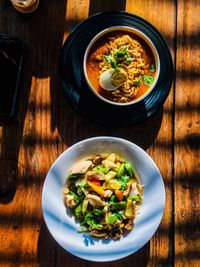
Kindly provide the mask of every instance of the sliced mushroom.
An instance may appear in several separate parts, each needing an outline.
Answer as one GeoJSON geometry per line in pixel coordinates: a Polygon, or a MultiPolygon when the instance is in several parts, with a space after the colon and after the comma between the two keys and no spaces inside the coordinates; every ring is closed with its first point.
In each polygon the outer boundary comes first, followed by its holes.
{"type": "Polygon", "coordinates": [[[124,162],[124,158],[120,155],[116,154],[116,161],[119,162],[124,162]]]}
{"type": "Polygon", "coordinates": [[[116,240],[117,240],[121,238],[122,234],[123,233],[118,232],[116,233],[115,233],[113,237],[115,241],[116,240]]]}
{"type": "Polygon", "coordinates": [[[92,164],[92,161],[90,160],[84,160],[80,161],[74,165],[71,171],[71,174],[84,173],[87,171],[92,164]]]}
{"type": "Polygon", "coordinates": [[[101,153],[100,155],[102,159],[106,159],[109,155],[108,153],[101,153]]]}
{"type": "Polygon", "coordinates": [[[104,183],[103,185],[105,189],[109,189],[114,190],[121,189],[121,183],[116,179],[113,179],[109,180],[110,181],[104,183]]]}
{"type": "Polygon", "coordinates": [[[129,200],[128,198],[125,212],[125,216],[129,218],[130,218],[134,217],[135,211],[134,207],[134,203],[130,198],[129,200]]]}
{"type": "Polygon", "coordinates": [[[126,190],[123,192],[123,194],[126,198],[129,194],[131,189],[131,184],[129,183],[128,182],[126,190]]]}
{"type": "Polygon", "coordinates": [[[136,195],[140,194],[139,193],[137,186],[137,183],[133,183],[131,187],[130,194],[130,196],[136,195]]]}
{"type": "Polygon", "coordinates": [[[65,197],[67,194],[68,196],[69,190],[68,188],[64,188],[64,193],[65,197]]]}
{"type": "Polygon", "coordinates": [[[100,197],[99,197],[95,195],[89,194],[88,193],[87,198],[89,202],[92,206],[99,207],[104,206],[104,202],[102,201],[100,197]]]}
{"type": "Polygon", "coordinates": [[[75,207],[77,203],[76,202],[74,199],[73,195],[69,195],[69,194],[65,196],[65,202],[68,207],[71,208],[75,207]]]}
{"type": "Polygon", "coordinates": [[[99,163],[101,160],[101,156],[99,155],[97,156],[95,156],[92,160],[93,164],[95,164],[95,165],[99,163]]]}
{"type": "Polygon", "coordinates": [[[116,176],[117,173],[114,171],[109,171],[105,176],[105,180],[108,181],[112,179],[116,176]]]}
{"type": "Polygon", "coordinates": [[[133,226],[133,219],[129,219],[128,222],[124,227],[125,229],[129,231],[132,230],[133,226]]]}
{"type": "Polygon", "coordinates": [[[119,168],[119,166],[113,162],[107,159],[106,159],[102,161],[102,165],[107,168],[110,169],[116,170],[116,172],[119,168]]]}
{"type": "Polygon", "coordinates": [[[82,211],[83,215],[84,215],[87,209],[88,203],[89,201],[85,198],[83,201],[82,207],[82,211]]]}
{"type": "Polygon", "coordinates": [[[107,160],[112,161],[114,164],[115,162],[116,157],[115,153],[111,153],[107,158],[107,160]]]}
{"type": "Polygon", "coordinates": [[[108,239],[109,236],[108,235],[106,232],[100,232],[96,230],[92,230],[90,233],[91,236],[96,237],[100,237],[106,239],[108,239]]]}
{"type": "Polygon", "coordinates": [[[122,231],[121,227],[120,229],[118,225],[114,225],[112,231],[111,230],[111,235],[114,239],[115,240],[120,239],[122,235],[122,231]]]}
{"type": "Polygon", "coordinates": [[[90,171],[87,173],[87,179],[90,180],[105,180],[105,174],[103,173],[90,171]]]}
{"type": "Polygon", "coordinates": [[[108,198],[112,195],[113,191],[109,190],[106,190],[104,193],[104,197],[107,198],[108,198]]]}
{"type": "Polygon", "coordinates": [[[109,210],[109,204],[110,203],[106,202],[105,203],[103,210],[106,214],[109,210]]]}
{"type": "Polygon", "coordinates": [[[138,190],[140,194],[141,195],[142,195],[144,187],[144,185],[138,184],[137,185],[138,190]]]}

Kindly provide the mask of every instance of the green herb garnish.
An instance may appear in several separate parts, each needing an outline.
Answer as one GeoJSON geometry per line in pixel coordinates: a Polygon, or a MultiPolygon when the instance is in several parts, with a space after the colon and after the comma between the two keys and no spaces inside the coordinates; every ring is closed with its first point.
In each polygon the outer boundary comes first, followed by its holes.
{"type": "Polygon", "coordinates": [[[127,50],[127,48],[129,47],[125,46],[123,47],[119,50],[117,50],[114,54],[114,58],[117,60],[115,61],[123,59],[128,62],[131,62],[132,60],[132,59],[129,54],[127,50]]]}
{"type": "Polygon", "coordinates": [[[116,70],[114,71],[119,71],[120,69],[119,65],[118,67],[118,62],[122,61],[120,60],[124,60],[131,63],[132,59],[129,54],[127,50],[127,48],[129,47],[125,46],[123,47],[119,50],[115,51],[114,55],[113,56],[109,55],[103,55],[104,59],[106,59],[110,66],[114,69],[116,70]]]}
{"type": "Polygon", "coordinates": [[[119,51],[118,49],[114,54],[114,58],[117,60],[121,59],[122,58],[126,55],[127,55],[127,46],[122,47],[119,51]]]}
{"type": "Polygon", "coordinates": [[[124,57],[127,62],[131,62],[132,60],[132,59],[129,55],[125,55],[125,57],[124,57]]]}
{"type": "Polygon", "coordinates": [[[118,69],[117,63],[115,59],[116,58],[111,57],[113,56],[107,55],[103,55],[103,56],[107,61],[112,68],[116,70],[117,69],[118,69]]]}
{"type": "Polygon", "coordinates": [[[149,69],[151,72],[155,72],[156,70],[155,64],[151,64],[149,68],[149,69]]]}
{"type": "Polygon", "coordinates": [[[142,77],[138,78],[133,84],[133,86],[138,87],[139,87],[142,81],[142,77]]]}
{"type": "Polygon", "coordinates": [[[99,208],[94,208],[94,215],[100,218],[101,218],[105,215],[104,214],[103,210],[97,209],[99,208]]]}
{"type": "Polygon", "coordinates": [[[143,75],[142,79],[145,85],[151,86],[153,84],[154,78],[152,75],[143,75]]]}
{"type": "Polygon", "coordinates": [[[101,229],[102,227],[97,221],[90,211],[86,211],[86,214],[83,221],[81,222],[81,226],[90,226],[95,229],[101,229]]]}

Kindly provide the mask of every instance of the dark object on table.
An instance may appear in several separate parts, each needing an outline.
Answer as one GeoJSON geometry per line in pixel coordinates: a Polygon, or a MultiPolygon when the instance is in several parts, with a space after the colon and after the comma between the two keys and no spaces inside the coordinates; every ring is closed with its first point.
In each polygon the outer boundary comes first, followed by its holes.
{"type": "Polygon", "coordinates": [[[115,126],[117,127],[131,125],[148,118],[160,108],[168,96],[171,86],[173,78],[173,67],[172,58],[168,46],[160,33],[149,22],[138,16],[125,12],[102,12],[90,17],[78,25],[70,34],[64,44],[61,53],[60,65],[61,81],[65,93],[76,110],[82,114],[99,123],[104,125],[115,126]],[[154,89],[146,98],[132,106],[116,107],[103,102],[96,97],[94,95],[87,86],[83,72],[83,59],[86,48],[93,37],[99,32],[111,26],[124,26],[133,27],[141,31],[152,41],[158,52],[161,61],[160,64],[160,74],[156,85],[154,89]]]}
{"type": "Polygon", "coordinates": [[[0,117],[4,119],[9,118],[13,116],[15,111],[16,99],[18,90],[20,74],[21,70],[22,63],[24,51],[24,44],[19,39],[2,34],[0,34],[0,117]]]}

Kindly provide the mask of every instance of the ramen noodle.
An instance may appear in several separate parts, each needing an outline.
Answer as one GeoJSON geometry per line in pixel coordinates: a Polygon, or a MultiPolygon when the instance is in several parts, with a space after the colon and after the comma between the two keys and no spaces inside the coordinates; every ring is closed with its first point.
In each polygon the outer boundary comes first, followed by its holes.
{"type": "Polygon", "coordinates": [[[96,41],[96,42],[92,47],[89,52],[86,65],[88,78],[93,87],[96,92],[105,98],[113,102],[126,103],[136,99],[140,97],[147,92],[147,91],[152,85],[154,81],[156,73],[156,67],[154,55],[147,43],[143,39],[136,35],[128,32],[116,32],[108,33],[96,41]],[[113,79],[111,76],[111,83],[120,87],[115,90],[111,91],[104,90],[99,84],[99,78],[101,74],[108,70],[113,70],[114,74],[113,79]]]}

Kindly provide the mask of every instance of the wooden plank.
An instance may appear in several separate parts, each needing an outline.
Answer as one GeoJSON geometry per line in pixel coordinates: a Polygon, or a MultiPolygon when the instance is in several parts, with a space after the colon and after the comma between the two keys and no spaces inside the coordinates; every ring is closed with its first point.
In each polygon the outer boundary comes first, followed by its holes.
{"type": "MultiPolygon", "coordinates": [[[[152,157],[154,159],[160,170],[164,180],[166,188],[166,203],[164,215],[161,225],[150,243],[149,254],[149,258],[147,266],[172,266],[173,258],[172,252],[173,248],[171,227],[173,223],[172,220],[172,194],[171,190],[172,184],[172,175],[173,169],[172,164],[172,155],[171,151],[173,135],[172,133],[173,129],[172,112],[173,114],[173,88],[164,106],[163,113],[160,118],[158,115],[154,116],[154,120],[146,124],[142,124],[138,127],[141,127],[140,131],[143,129],[151,129],[157,125],[157,131],[154,132],[154,136],[152,136],[152,143],[149,143],[146,147],[148,152],[152,157]],[[155,136],[155,132],[159,135],[155,136]],[[159,119],[161,123],[158,123],[159,119]],[[152,128],[151,125],[155,125],[152,128]]],[[[175,24],[175,7],[173,1],[146,1],[144,6],[144,1],[135,1],[127,0],[127,11],[134,13],[146,19],[150,22],[162,33],[170,48],[172,55],[174,55],[175,24]]],[[[146,136],[138,143],[143,146],[146,144],[142,144],[150,132],[147,131],[146,136]]]]}
{"type": "Polygon", "coordinates": [[[36,266],[38,261],[41,266],[49,266],[55,263],[56,249],[55,242],[51,237],[45,227],[40,228],[43,222],[41,211],[41,193],[43,181],[50,166],[58,155],[57,151],[58,135],[56,128],[56,110],[58,107],[58,100],[57,96],[58,80],[55,74],[58,69],[58,60],[63,39],[63,35],[65,28],[65,19],[66,1],[61,1],[57,2],[53,1],[50,5],[48,0],[40,1],[40,5],[37,11],[32,14],[26,15],[19,14],[10,6],[1,1],[0,16],[0,28],[2,32],[18,37],[24,41],[26,45],[26,51],[24,69],[24,76],[20,88],[20,101],[18,119],[10,125],[4,125],[2,131],[1,160],[5,159],[4,164],[10,168],[1,169],[1,176],[5,179],[6,183],[11,180],[7,192],[10,193],[14,183],[15,191],[11,198],[7,198],[7,203],[3,203],[3,199],[1,199],[0,210],[1,217],[0,224],[0,266],[36,266]],[[10,174],[14,169],[16,173],[13,178],[10,174]]]}
{"type": "MultiPolygon", "coordinates": [[[[78,133],[79,129],[78,128],[83,126],[82,121],[78,123],[77,118],[77,113],[73,109],[71,105],[67,100],[62,89],[59,92],[59,98],[60,100],[59,105],[61,109],[59,111],[59,118],[57,126],[60,138],[58,144],[58,153],[60,154],[70,145],[76,140],[78,133]]],[[[67,2],[65,16],[66,22],[66,26],[65,31],[63,37],[63,43],[68,35],[75,26],[83,20],[88,17],[89,9],[89,0],[83,0],[81,1],[77,0],[68,0],[67,2]]],[[[80,266],[87,267],[87,262],[84,260],[78,258],[67,252],[62,248],[58,244],[56,247],[56,256],[57,254],[56,266],[60,267],[65,266],[75,267],[80,266]]]]}
{"type": "Polygon", "coordinates": [[[177,24],[177,54],[176,94],[175,98],[176,102],[175,127],[175,230],[175,266],[194,267],[199,266],[200,258],[200,242],[199,238],[200,212],[200,186],[199,181],[200,171],[199,150],[200,136],[199,105],[200,95],[199,84],[200,80],[198,75],[200,63],[199,58],[199,30],[200,22],[199,18],[200,10],[200,5],[199,1],[178,1],[177,24]]]}
{"type": "Polygon", "coordinates": [[[100,0],[93,0],[91,1],[90,2],[89,11],[89,15],[91,15],[99,12],[113,10],[120,11],[124,11],[126,8],[126,0],[115,0],[113,4],[113,0],[102,1],[100,0]]]}

